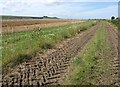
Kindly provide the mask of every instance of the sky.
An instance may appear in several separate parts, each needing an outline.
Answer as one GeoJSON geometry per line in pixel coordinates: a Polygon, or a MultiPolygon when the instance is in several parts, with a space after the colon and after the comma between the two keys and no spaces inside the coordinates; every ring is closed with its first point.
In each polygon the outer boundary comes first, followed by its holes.
{"type": "Polygon", "coordinates": [[[6,15],[23,16],[33,16],[37,17],[46,16],[57,17],[65,19],[110,19],[111,15],[112,16],[118,17],[118,0],[0,0],[0,15],[6,15]]]}

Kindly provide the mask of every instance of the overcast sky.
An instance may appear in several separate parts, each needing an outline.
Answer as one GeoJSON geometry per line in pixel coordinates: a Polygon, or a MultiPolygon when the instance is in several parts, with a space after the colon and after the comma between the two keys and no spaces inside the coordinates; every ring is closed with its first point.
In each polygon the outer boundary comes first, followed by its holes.
{"type": "Polygon", "coordinates": [[[10,15],[27,16],[45,16],[43,15],[50,16],[55,16],[60,18],[71,19],[82,19],[103,18],[108,19],[112,16],[118,16],[118,1],[120,0],[0,0],[0,14],[3,15],[10,15]]]}

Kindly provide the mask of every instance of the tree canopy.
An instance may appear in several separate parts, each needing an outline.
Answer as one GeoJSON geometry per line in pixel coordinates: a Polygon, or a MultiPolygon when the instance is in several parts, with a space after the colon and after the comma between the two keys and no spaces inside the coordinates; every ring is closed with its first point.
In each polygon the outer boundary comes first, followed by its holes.
{"type": "Polygon", "coordinates": [[[113,16],[112,15],[111,20],[114,20],[116,18],[113,16]]]}

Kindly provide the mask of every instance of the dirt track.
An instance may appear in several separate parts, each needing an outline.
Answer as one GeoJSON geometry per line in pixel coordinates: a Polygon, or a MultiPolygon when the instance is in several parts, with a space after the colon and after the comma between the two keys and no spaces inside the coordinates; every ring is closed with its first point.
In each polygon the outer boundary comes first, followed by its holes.
{"type": "MultiPolygon", "coordinates": [[[[96,33],[100,26],[99,22],[97,25],[96,25],[90,29],[77,35],[72,38],[71,38],[66,41],[65,41],[56,48],[49,51],[44,54],[41,54],[39,53],[29,61],[21,64],[13,69],[12,72],[8,73],[7,75],[3,75],[3,85],[58,85],[59,83],[59,81],[66,72],[68,68],[69,65],[70,67],[70,62],[71,58],[75,57],[79,52],[81,52],[86,45],[86,44],[90,42],[96,33]]],[[[107,63],[107,64],[111,67],[103,71],[102,72],[99,76],[96,84],[99,85],[120,85],[120,81],[119,74],[120,73],[119,68],[120,60],[118,56],[118,51],[119,53],[118,46],[118,31],[113,28],[110,23],[106,23],[105,26],[105,28],[107,32],[106,42],[107,42],[111,49],[109,54],[104,56],[104,59],[102,56],[102,58],[95,61],[99,61],[94,65],[98,67],[97,69],[99,69],[99,64],[101,64],[101,60],[107,63]],[[109,62],[105,60],[110,60],[110,62],[109,62]]]]}
{"type": "Polygon", "coordinates": [[[106,34],[107,34],[105,43],[107,43],[109,48],[111,49],[109,49],[104,51],[104,53],[100,52],[100,54],[104,55],[103,56],[95,60],[97,62],[95,66],[96,66],[97,70],[96,72],[94,69],[94,73],[97,72],[101,72],[99,75],[98,74],[97,83],[95,84],[99,85],[103,85],[116,86],[120,85],[119,75],[120,71],[119,73],[119,67],[120,61],[118,57],[118,31],[115,29],[114,28],[111,24],[106,22],[103,26],[105,26],[105,28],[107,32],[106,34]],[[104,67],[102,71],[98,70],[100,69],[98,68],[102,66],[103,67],[102,65],[101,65],[103,61],[104,63],[105,61],[106,65],[103,66],[105,67],[107,66],[107,68],[105,68],[104,67]]]}
{"type": "Polygon", "coordinates": [[[77,55],[77,53],[81,51],[84,46],[90,41],[95,34],[98,28],[99,28],[99,24],[96,25],[90,29],[86,31],[81,33],[70,39],[69,39],[61,44],[59,47],[49,52],[48,52],[44,55],[39,55],[39,54],[31,60],[25,63],[23,63],[15,68],[11,73],[7,73],[9,74],[3,76],[3,85],[55,85],[59,84],[58,82],[62,75],[63,74],[65,73],[69,65],[70,59],[76,55],[77,55]]]}
{"type": "MultiPolygon", "coordinates": [[[[85,73],[82,72],[83,69],[76,66],[82,67],[80,66],[84,67],[85,65],[82,66],[82,63],[75,66],[75,63],[72,63],[69,70],[68,71],[63,80],[62,82],[61,80],[61,84],[65,85],[70,84],[68,85],[74,84],[74,82],[76,86],[76,84],[89,85],[89,84],[102,86],[104,85],[106,87],[106,85],[113,87],[119,87],[120,85],[120,79],[119,75],[120,73],[119,69],[120,60],[118,54],[118,32],[110,23],[104,22],[103,21],[102,27],[98,27],[101,29],[104,29],[105,34],[103,32],[99,34],[100,30],[95,33],[97,34],[93,37],[95,37],[97,37],[98,34],[99,36],[101,39],[102,37],[100,35],[104,36],[103,37],[102,43],[103,44],[99,44],[97,50],[95,50],[99,52],[94,52],[95,56],[92,57],[94,62],[93,68],[89,68],[91,69],[88,71],[84,69],[84,71],[85,73]],[[80,75],[82,77],[76,77],[80,75]],[[85,75],[83,76],[79,74],[81,74],[85,75]],[[81,69],[81,73],[79,72],[80,70],[81,69]],[[80,79],[76,79],[77,78],[82,78],[80,79]],[[79,69],[78,71],[75,69],[79,69]],[[76,80],[78,82],[75,83],[76,80]],[[74,68],[76,67],[78,68],[74,68]]],[[[80,60],[81,62],[83,58],[85,61],[85,57],[80,55],[82,54],[81,53],[84,55],[88,55],[88,51],[86,50],[90,49],[88,45],[84,50],[84,52],[82,53],[81,51],[79,55],[81,60],[80,60]]],[[[92,39],[91,42],[93,41],[94,42],[95,38],[92,39]]],[[[99,40],[101,40],[98,38],[96,39],[99,40]]],[[[97,42],[100,43],[101,43],[101,42],[97,42]]],[[[88,58],[89,60],[89,57],[88,58]]]]}
{"type": "MultiPolygon", "coordinates": [[[[111,24],[107,24],[106,27],[108,34],[109,46],[110,46],[112,50],[111,51],[110,58],[111,56],[110,60],[111,58],[111,72],[113,72],[111,75],[112,79],[111,80],[113,79],[113,81],[111,85],[119,85],[120,87],[120,83],[119,72],[120,74],[119,68],[120,60],[118,54],[118,46],[119,48],[118,43],[118,38],[119,40],[118,35],[118,31],[111,26],[111,24]]],[[[110,81],[106,84],[108,84],[112,81],[108,80],[110,81]]]]}

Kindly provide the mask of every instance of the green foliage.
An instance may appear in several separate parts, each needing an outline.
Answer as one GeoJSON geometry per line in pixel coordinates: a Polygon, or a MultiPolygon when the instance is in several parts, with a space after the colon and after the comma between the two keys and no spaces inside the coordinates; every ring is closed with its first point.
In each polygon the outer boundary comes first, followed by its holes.
{"type": "Polygon", "coordinates": [[[116,19],[114,20],[108,21],[111,22],[118,27],[119,31],[120,29],[120,19],[116,19]]]}
{"type": "Polygon", "coordinates": [[[114,20],[116,18],[113,16],[112,15],[111,20],[114,20]]]}
{"type": "Polygon", "coordinates": [[[80,31],[82,31],[86,30],[91,27],[95,25],[97,23],[92,23],[90,21],[86,22],[83,26],[80,26],[80,31]]]}
{"type": "Polygon", "coordinates": [[[31,59],[30,58],[25,56],[20,56],[23,55],[30,55],[34,53],[39,50],[45,49],[49,49],[53,48],[55,43],[58,43],[63,40],[69,38],[73,36],[80,30],[80,26],[84,26],[83,25],[88,28],[89,26],[90,28],[93,23],[92,21],[88,21],[84,23],[82,24],[84,25],[78,24],[71,24],[60,26],[55,27],[51,27],[40,30],[28,31],[15,33],[4,35],[2,37],[2,55],[3,65],[4,67],[8,64],[15,61],[19,62],[18,61],[22,62],[27,59],[31,59]]]}

